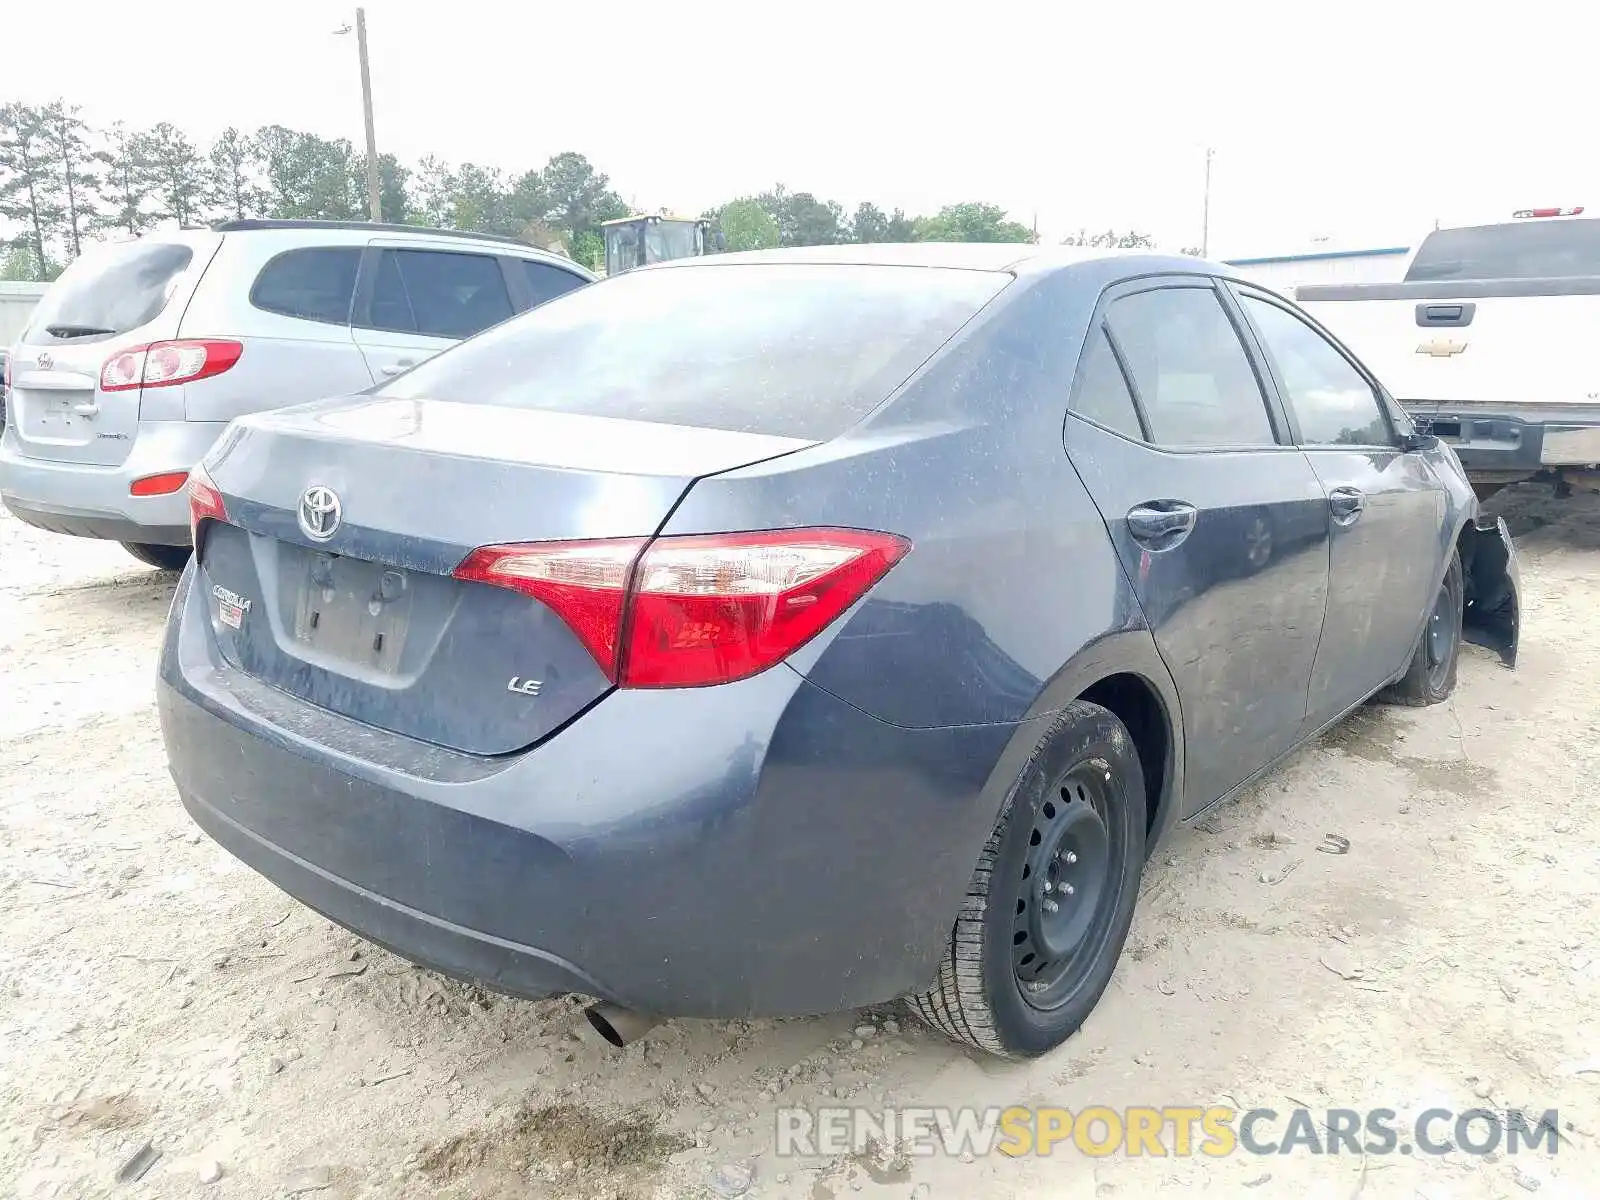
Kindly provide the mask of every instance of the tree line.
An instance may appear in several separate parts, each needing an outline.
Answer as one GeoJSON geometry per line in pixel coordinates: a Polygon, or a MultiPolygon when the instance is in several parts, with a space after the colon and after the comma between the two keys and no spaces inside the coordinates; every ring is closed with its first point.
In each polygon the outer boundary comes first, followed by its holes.
{"type": "MultiPolygon", "coordinates": [[[[272,124],[250,132],[228,127],[208,146],[198,145],[170,121],[135,130],[122,123],[93,129],[77,107],[60,100],[40,106],[13,101],[0,108],[0,279],[53,279],[90,239],[137,235],[167,223],[189,226],[243,218],[362,220],[368,217],[365,155],[348,142],[272,124]]],[[[389,153],[379,156],[380,206],[383,221],[506,235],[562,252],[592,268],[604,264],[600,223],[630,214],[630,206],[583,154],[567,150],[540,167],[515,173],[469,162],[454,165],[431,154],[408,166],[389,153]]],[[[865,201],[848,213],[840,203],[780,185],[760,194],[737,197],[700,215],[716,223],[728,250],[860,242],[929,241],[1034,242],[1037,233],[995,205],[977,202],[948,205],[931,215],[914,216],[865,201]]],[[[1147,233],[1109,231],[1068,237],[1068,245],[1151,246],[1147,233]]]]}

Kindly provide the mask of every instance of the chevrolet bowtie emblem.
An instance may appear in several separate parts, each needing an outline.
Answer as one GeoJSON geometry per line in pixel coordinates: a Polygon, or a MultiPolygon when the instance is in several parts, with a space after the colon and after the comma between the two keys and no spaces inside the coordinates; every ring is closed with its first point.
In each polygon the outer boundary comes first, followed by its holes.
{"type": "Polygon", "coordinates": [[[1450,357],[1464,352],[1467,347],[1467,343],[1446,339],[1437,339],[1418,345],[1416,353],[1435,357],[1450,357]]]}

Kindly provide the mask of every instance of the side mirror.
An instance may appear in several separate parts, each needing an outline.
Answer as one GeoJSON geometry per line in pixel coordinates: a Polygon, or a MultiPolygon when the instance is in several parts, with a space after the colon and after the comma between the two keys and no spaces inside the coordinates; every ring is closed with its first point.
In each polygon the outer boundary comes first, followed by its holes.
{"type": "Polygon", "coordinates": [[[1401,436],[1400,444],[1403,451],[1407,453],[1423,452],[1435,449],[1439,444],[1438,436],[1426,433],[1411,432],[1401,436]]]}

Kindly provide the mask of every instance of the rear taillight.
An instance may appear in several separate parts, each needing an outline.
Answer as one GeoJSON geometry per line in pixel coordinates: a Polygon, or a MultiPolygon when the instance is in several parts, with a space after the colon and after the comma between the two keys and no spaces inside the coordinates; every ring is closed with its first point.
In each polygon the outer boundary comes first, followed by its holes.
{"type": "Polygon", "coordinates": [[[177,492],[183,488],[189,477],[189,473],[185,471],[177,471],[142,477],[134,480],[129,487],[130,495],[137,497],[147,497],[169,495],[177,492]]]}
{"type": "Polygon", "coordinates": [[[511,588],[540,600],[562,617],[619,687],[647,688],[704,686],[728,682],[759,673],[791,655],[864,595],[911,547],[906,539],[883,533],[828,528],[663,538],[489,546],[473,551],[455,572],[457,577],[511,588]]]}
{"type": "Polygon", "coordinates": [[[190,512],[191,542],[198,549],[200,545],[199,534],[202,523],[207,520],[227,522],[228,516],[222,495],[203,468],[197,465],[189,474],[187,483],[190,512]]]}
{"type": "Polygon", "coordinates": [[[204,339],[155,342],[126,348],[105,361],[100,374],[100,390],[110,392],[187,383],[217,375],[230,369],[242,355],[242,343],[229,340],[204,339]]]}

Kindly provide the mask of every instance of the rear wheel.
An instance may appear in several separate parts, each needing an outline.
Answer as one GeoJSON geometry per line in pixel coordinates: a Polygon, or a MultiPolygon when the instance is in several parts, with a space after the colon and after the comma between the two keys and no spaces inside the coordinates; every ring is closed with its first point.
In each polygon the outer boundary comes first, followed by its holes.
{"type": "Polygon", "coordinates": [[[123,542],[121,544],[133,557],[146,564],[164,571],[181,571],[187,563],[192,551],[189,547],[142,543],[123,542]]]}
{"type": "Polygon", "coordinates": [[[1464,587],[1462,566],[1459,555],[1454,553],[1405,676],[1379,694],[1380,701],[1411,706],[1426,706],[1442,702],[1450,696],[1455,688],[1462,635],[1464,587]]]}
{"type": "Polygon", "coordinates": [[[1133,740],[1124,725],[1110,710],[1077,700],[1057,718],[1019,778],[977,865],[933,988],[908,1000],[923,1021],[956,1040],[1007,1058],[1032,1058],[1058,1046],[1081,1026],[1108,985],[1131,923],[1145,853],[1146,811],[1144,776],[1133,740]]]}

